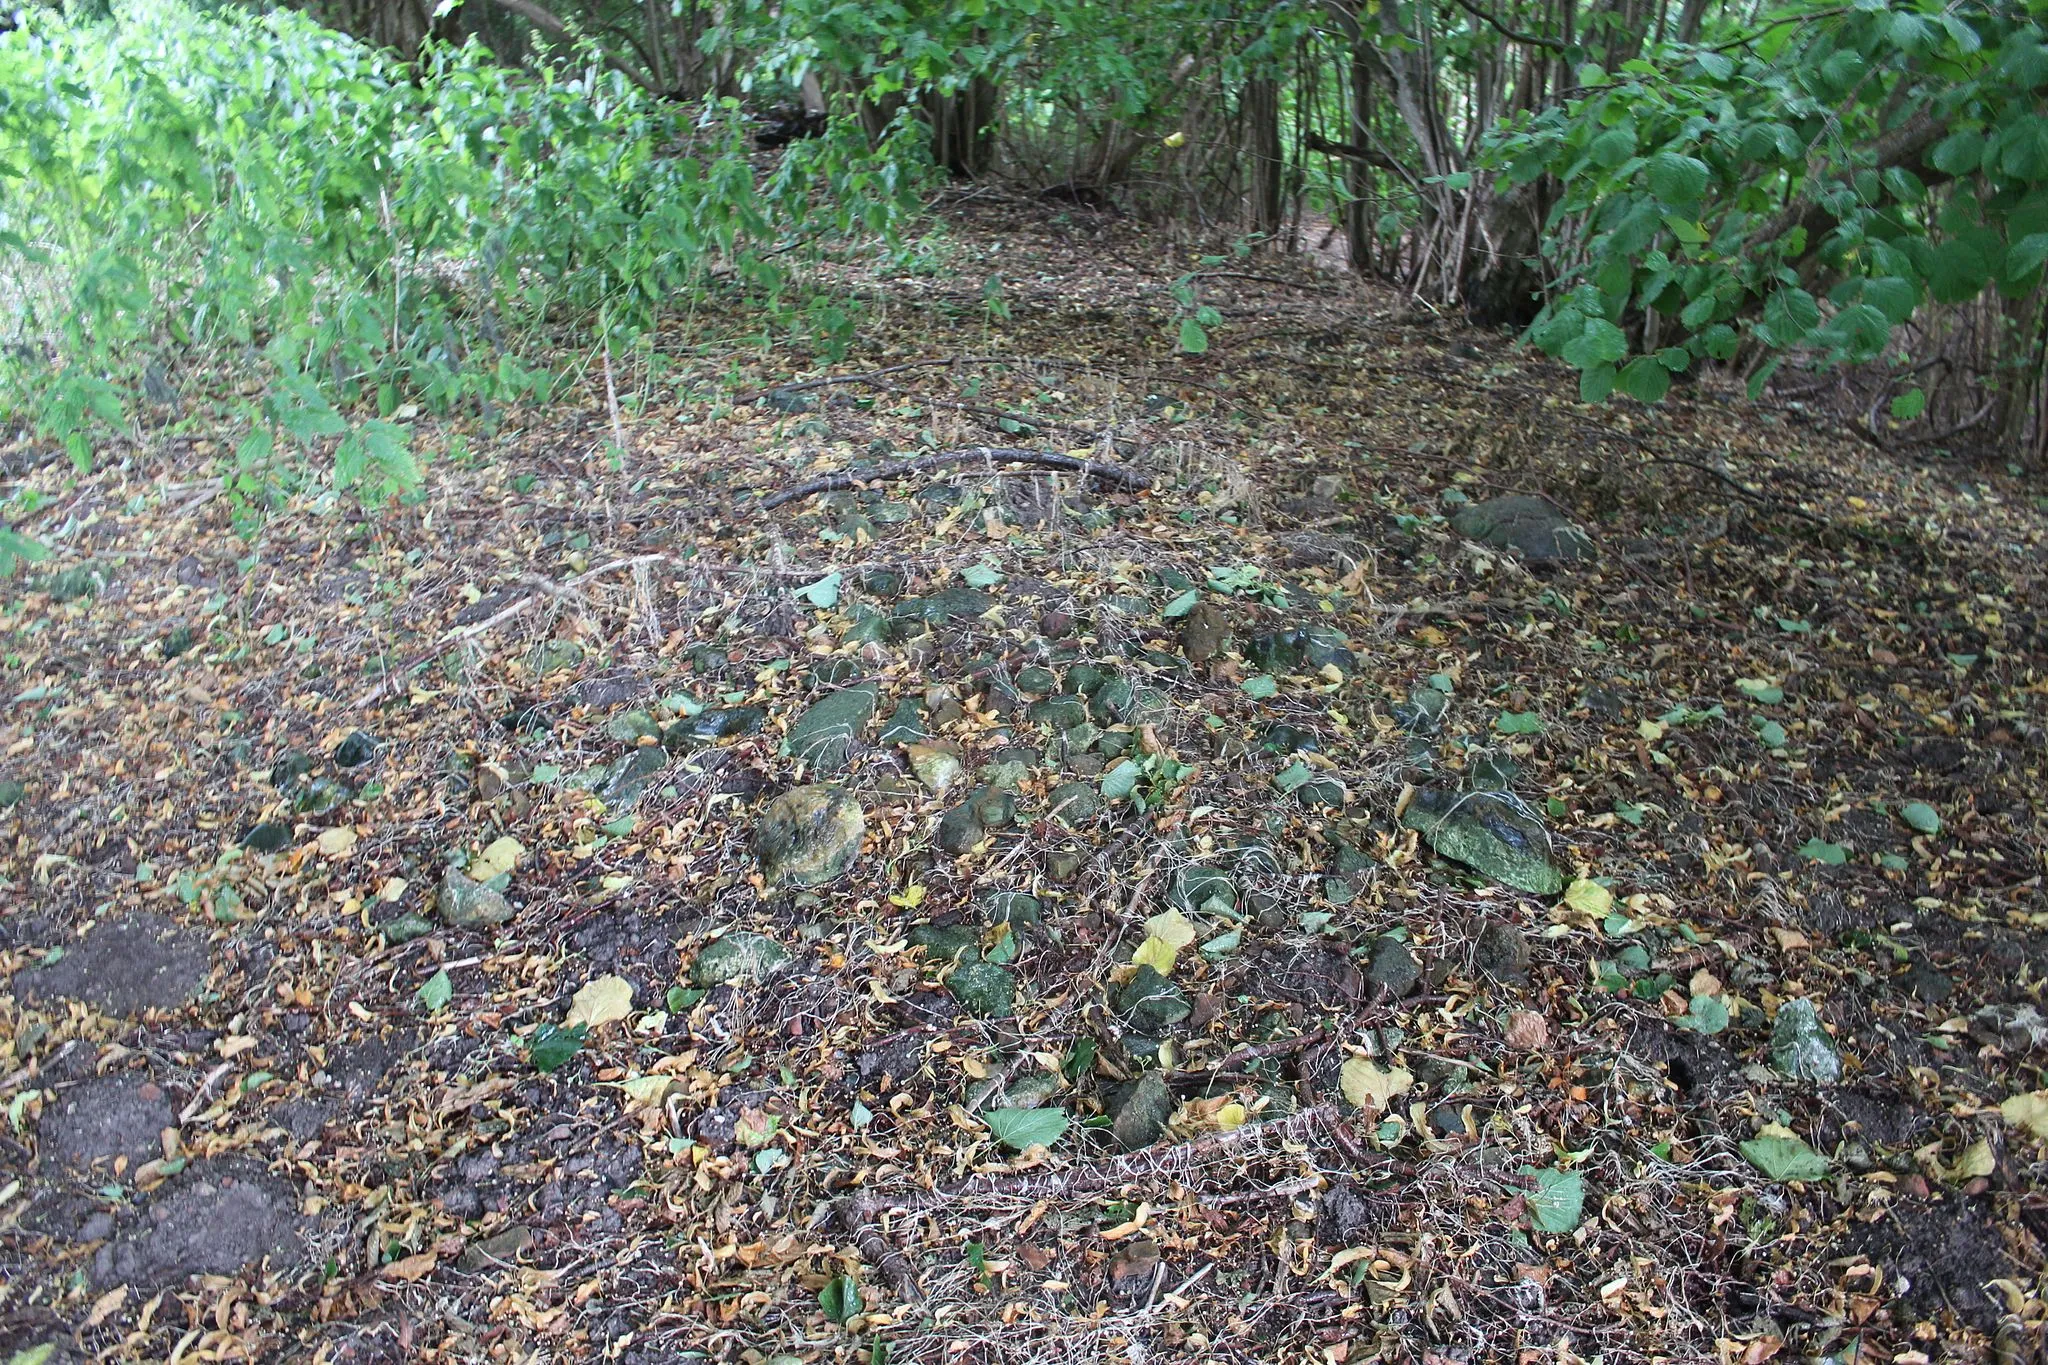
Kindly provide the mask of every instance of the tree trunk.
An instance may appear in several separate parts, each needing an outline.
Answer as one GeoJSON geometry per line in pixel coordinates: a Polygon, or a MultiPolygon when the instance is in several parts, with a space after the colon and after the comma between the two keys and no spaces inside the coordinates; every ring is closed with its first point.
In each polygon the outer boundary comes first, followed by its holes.
{"type": "Polygon", "coordinates": [[[1282,224],[1284,164],[1280,122],[1280,87],[1277,79],[1261,76],[1246,81],[1241,98],[1247,152],[1250,162],[1249,193],[1252,230],[1270,239],[1278,235],[1282,224]]]}
{"type": "MultiPolygon", "coordinates": [[[[1359,157],[1345,160],[1346,185],[1349,198],[1345,207],[1344,220],[1348,260],[1352,270],[1369,274],[1376,268],[1375,255],[1377,182],[1370,165],[1359,157]]],[[[1369,140],[1373,90],[1370,65],[1354,51],[1350,65],[1348,143],[1363,147],[1369,140]]]]}
{"type": "Polygon", "coordinates": [[[961,89],[949,94],[926,92],[920,109],[930,129],[933,160],[957,178],[974,179],[986,175],[993,165],[995,145],[994,127],[1000,94],[994,81],[977,76],[961,89]]]}

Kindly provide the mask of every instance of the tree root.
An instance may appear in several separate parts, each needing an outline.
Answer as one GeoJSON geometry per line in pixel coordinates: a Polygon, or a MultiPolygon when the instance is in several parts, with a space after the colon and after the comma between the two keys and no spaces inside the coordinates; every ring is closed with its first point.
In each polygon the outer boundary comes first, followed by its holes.
{"type": "Polygon", "coordinates": [[[765,496],[758,505],[765,511],[821,493],[851,489],[859,485],[894,480],[946,466],[978,462],[990,473],[1000,473],[999,464],[1023,464],[1079,473],[1126,490],[1143,490],[1152,486],[1149,478],[1132,470],[1064,454],[1015,448],[982,446],[949,451],[892,462],[858,474],[846,472],[825,476],[765,496]]]}

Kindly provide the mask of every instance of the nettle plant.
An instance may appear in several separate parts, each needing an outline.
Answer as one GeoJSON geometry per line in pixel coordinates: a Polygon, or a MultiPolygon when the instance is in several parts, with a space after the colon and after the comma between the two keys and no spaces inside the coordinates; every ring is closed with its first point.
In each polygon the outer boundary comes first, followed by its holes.
{"type": "MultiPolygon", "coordinates": [[[[1578,71],[1579,94],[1560,107],[1520,117],[1490,139],[1490,166],[1517,185],[1549,177],[1559,190],[1544,229],[1548,273],[1558,284],[1527,338],[1580,370],[1582,396],[1596,402],[1616,389],[1651,402],[1697,362],[1751,356],[1750,392],[1757,395],[1787,351],[1799,347],[1827,363],[1877,359],[1923,301],[1958,304],[1993,289],[2014,300],[2038,291],[2048,253],[2048,50],[2040,24],[2019,6],[1856,0],[1847,6],[1804,3],[1782,8],[1726,42],[1660,46],[1610,72],[1591,65],[1578,71]]],[[[1893,404],[1895,417],[1916,416],[1923,398],[1913,389],[1893,404]]]]}
{"type": "Polygon", "coordinates": [[[0,42],[0,260],[22,295],[0,339],[0,405],[89,468],[97,445],[185,378],[235,366],[228,402],[249,429],[229,472],[231,492],[258,494],[281,452],[324,456],[334,485],[372,503],[414,487],[422,475],[406,424],[412,415],[550,398],[561,370],[649,345],[657,323],[715,290],[743,292],[768,331],[788,327],[843,345],[852,321],[843,308],[797,289],[790,267],[807,249],[888,236],[914,204],[914,163],[841,130],[794,147],[770,174],[757,176],[740,112],[730,101],[699,107],[655,101],[588,53],[526,72],[499,67],[479,47],[429,49],[411,69],[293,12],[198,11],[174,0],[140,0],[97,22],[38,9],[0,42]]]}

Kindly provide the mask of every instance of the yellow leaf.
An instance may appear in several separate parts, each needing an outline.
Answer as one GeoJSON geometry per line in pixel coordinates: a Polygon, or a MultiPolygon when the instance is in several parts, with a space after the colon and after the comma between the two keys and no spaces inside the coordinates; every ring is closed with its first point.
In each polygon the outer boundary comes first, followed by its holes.
{"type": "Polygon", "coordinates": [[[1247,1118],[1247,1111],[1242,1103],[1232,1101],[1219,1109],[1213,1117],[1218,1128],[1223,1131],[1231,1131],[1242,1126],[1247,1118]]]}
{"type": "Polygon", "coordinates": [[[1185,131],[1177,131],[1166,136],[1162,141],[1166,147],[1176,149],[1184,145],[1188,139],[1185,131]]]}
{"type": "Polygon", "coordinates": [[[1604,916],[1612,910],[1614,900],[1611,890],[1591,879],[1580,878],[1568,886],[1564,894],[1564,900],[1574,911],[1591,916],[1604,916]]]}
{"type": "Polygon", "coordinates": [[[1178,951],[1173,945],[1157,935],[1151,935],[1146,938],[1133,955],[1133,964],[1141,966],[1151,966],[1162,975],[1167,975],[1172,971],[1178,951]]]}
{"type": "Polygon", "coordinates": [[[1966,1149],[1949,1173],[1952,1180],[1960,1181],[1989,1176],[1995,1172],[1995,1161],[1987,1140],[1980,1138],[1966,1149]]]}
{"type": "Polygon", "coordinates": [[[508,835],[500,837],[483,850],[469,865],[468,874],[477,882],[486,882],[499,875],[508,874],[516,869],[526,850],[518,840],[508,835]]]}
{"type": "Polygon", "coordinates": [[[1370,1058],[1354,1057],[1345,1062],[1340,1071],[1340,1088],[1344,1098],[1362,1110],[1375,1111],[1384,1110],[1393,1098],[1407,1091],[1413,1084],[1412,1074],[1404,1068],[1384,1068],[1370,1058]]]}
{"type": "Polygon", "coordinates": [[[633,1103],[644,1108],[660,1108],[669,1092],[677,1087],[678,1083],[673,1077],[664,1075],[647,1075],[630,1079],[622,1083],[621,1087],[633,1103]]]}
{"type": "Polygon", "coordinates": [[[2026,1129],[2041,1138],[2048,1139],[2048,1091],[2037,1091],[2012,1096],[2001,1103],[2000,1112],[2008,1122],[2026,1129]]]}
{"type": "Polygon", "coordinates": [[[1652,743],[1658,742],[1665,736],[1666,730],[1664,726],[1658,722],[1647,719],[1639,723],[1638,732],[1641,738],[1646,741],[1652,743]]]}
{"type": "Polygon", "coordinates": [[[1175,952],[1192,944],[1198,936],[1194,926],[1183,913],[1176,909],[1153,916],[1145,922],[1149,936],[1162,940],[1175,952]]]}
{"type": "Polygon", "coordinates": [[[904,909],[915,909],[920,906],[926,895],[927,889],[923,884],[914,882],[905,887],[900,893],[893,893],[888,898],[890,903],[904,909]]]}
{"type": "Polygon", "coordinates": [[[358,840],[357,832],[351,827],[343,826],[324,830],[318,837],[318,849],[324,857],[336,858],[345,856],[353,850],[358,840]]]}
{"type": "Polygon", "coordinates": [[[582,1024],[593,1030],[605,1024],[626,1018],[630,1014],[633,988],[622,976],[610,975],[587,982],[574,996],[565,1021],[565,1028],[582,1024]]]}

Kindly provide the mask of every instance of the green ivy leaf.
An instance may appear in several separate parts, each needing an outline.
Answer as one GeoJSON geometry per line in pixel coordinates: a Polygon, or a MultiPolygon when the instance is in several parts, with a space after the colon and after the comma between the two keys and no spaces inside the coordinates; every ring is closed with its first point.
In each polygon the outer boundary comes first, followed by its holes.
{"type": "Polygon", "coordinates": [[[1848,852],[1847,846],[1813,837],[1804,843],[1798,851],[1801,856],[1813,862],[1839,867],[1847,862],[1848,852]]]}
{"type": "Polygon", "coordinates": [[[1248,695],[1256,699],[1268,699],[1277,694],[1280,685],[1270,676],[1261,674],[1245,680],[1240,685],[1242,690],[1248,695]]]}
{"type": "Polygon", "coordinates": [[[1941,817],[1934,807],[1922,801],[1910,801],[1901,806],[1898,813],[1900,819],[1917,832],[1929,836],[1938,835],[1942,827],[1941,817]]]}
{"type": "Polygon", "coordinates": [[[1524,1165],[1519,1173],[1533,1178],[1535,1188],[1524,1193],[1524,1200],[1532,1224],[1537,1230],[1555,1235],[1564,1235],[1575,1231],[1582,1221],[1585,1196],[1585,1180],[1580,1172],[1538,1168],[1524,1165]]]}
{"type": "Polygon", "coordinates": [[[1780,1181],[1821,1179],[1830,1169],[1828,1159],[1794,1134],[1778,1125],[1767,1125],[1757,1137],[1741,1143],[1739,1148],[1743,1156],[1768,1178],[1780,1181]]]}
{"type": "Polygon", "coordinates": [[[581,1049],[587,1030],[585,1025],[579,1024],[565,1028],[550,1024],[542,1024],[534,1033],[529,1041],[528,1062],[541,1073],[551,1073],[570,1061],[581,1049]]]}
{"type": "Polygon", "coordinates": [[[835,570],[815,582],[796,588],[796,595],[808,601],[817,608],[828,610],[836,606],[840,600],[842,580],[842,575],[835,570]]]}
{"type": "Polygon", "coordinates": [[[983,1117],[992,1134],[1004,1145],[1020,1154],[1035,1145],[1051,1147],[1067,1130],[1068,1118],[1064,1111],[1057,1108],[1001,1108],[988,1111],[983,1117]]]}
{"type": "Polygon", "coordinates": [[[1504,734],[1536,734],[1542,732],[1543,726],[1539,713],[1533,712],[1510,712],[1504,711],[1496,718],[1495,729],[1504,734]]]}
{"type": "Polygon", "coordinates": [[[1106,799],[1113,800],[1127,798],[1134,792],[1142,777],[1143,770],[1137,762],[1126,758],[1103,773],[1100,783],[1100,792],[1106,799]]]}
{"type": "Polygon", "coordinates": [[[1199,601],[1199,589],[1189,588],[1174,598],[1162,611],[1162,616],[1166,619],[1173,619],[1186,615],[1199,601]]]}
{"type": "Polygon", "coordinates": [[[440,969],[417,989],[417,997],[423,1008],[432,1013],[445,1008],[452,1000],[452,982],[446,970],[440,969]]]}
{"type": "Polygon", "coordinates": [[[836,1325],[843,1325],[863,1310],[864,1302],[858,1283],[853,1276],[844,1274],[831,1278],[818,1292],[818,1303],[828,1318],[836,1325]]]}
{"type": "Polygon", "coordinates": [[[1206,330],[1192,317],[1185,317],[1180,322],[1178,344],[1180,351],[1189,354],[1203,354],[1208,350],[1209,340],[1206,330]]]}

